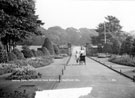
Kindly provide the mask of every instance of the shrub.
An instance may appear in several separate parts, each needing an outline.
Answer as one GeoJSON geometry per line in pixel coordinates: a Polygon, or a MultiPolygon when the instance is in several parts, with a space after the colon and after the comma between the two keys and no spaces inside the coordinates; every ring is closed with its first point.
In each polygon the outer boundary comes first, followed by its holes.
{"type": "Polygon", "coordinates": [[[51,55],[50,54],[47,48],[46,47],[42,47],[42,49],[43,53],[47,56],[51,55]]]}
{"type": "Polygon", "coordinates": [[[15,48],[15,49],[12,50],[12,52],[16,55],[17,59],[24,59],[24,56],[22,52],[15,48]]]}
{"type": "Polygon", "coordinates": [[[23,48],[22,52],[25,58],[30,58],[34,56],[33,53],[29,48],[25,47],[26,48],[23,48]]]}
{"type": "Polygon", "coordinates": [[[17,60],[17,56],[12,52],[11,52],[9,53],[8,54],[8,60],[11,61],[17,60]]]}
{"type": "Polygon", "coordinates": [[[54,46],[53,44],[55,54],[59,55],[57,54],[59,54],[59,50],[58,46],[54,44],[54,46]]]}
{"type": "Polygon", "coordinates": [[[43,45],[42,46],[42,47],[46,47],[52,56],[53,54],[54,56],[54,50],[53,45],[49,38],[46,38],[43,45]]]}
{"type": "Polygon", "coordinates": [[[43,52],[39,50],[36,51],[38,52],[36,52],[38,56],[43,56],[43,52]]]}
{"type": "Polygon", "coordinates": [[[123,65],[130,66],[135,66],[135,61],[131,58],[129,57],[131,56],[125,55],[121,56],[114,56],[109,59],[110,62],[123,65]]]}
{"type": "Polygon", "coordinates": [[[36,50],[33,49],[31,50],[34,56],[37,57],[38,55],[36,50]]]}

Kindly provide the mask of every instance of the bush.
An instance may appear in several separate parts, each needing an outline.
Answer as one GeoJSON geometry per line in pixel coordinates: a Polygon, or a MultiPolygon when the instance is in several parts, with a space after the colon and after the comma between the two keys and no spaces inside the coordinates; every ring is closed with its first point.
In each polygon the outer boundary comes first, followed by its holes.
{"type": "Polygon", "coordinates": [[[38,55],[36,50],[33,49],[31,50],[34,56],[37,57],[38,55]]]}
{"type": "Polygon", "coordinates": [[[9,53],[8,54],[8,60],[11,61],[17,60],[17,56],[12,52],[11,52],[9,53]]]}
{"type": "Polygon", "coordinates": [[[50,54],[47,48],[46,47],[42,47],[42,50],[45,55],[45,56],[49,56],[50,54]]]}
{"type": "Polygon", "coordinates": [[[29,48],[25,47],[26,48],[23,48],[22,52],[25,58],[30,58],[34,56],[33,53],[29,48]]]}
{"type": "Polygon", "coordinates": [[[110,62],[123,65],[130,66],[134,66],[135,68],[135,63],[134,58],[133,60],[130,56],[126,55],[122,55],[124,56],[114,56],[109,59],[110,62]]]}
{"type": "Polygon", "coordinates": [[[60,51],[61,54],[69,54],[69,52],[68,48],[61,48],[60,51]]]}
{"type": "Polygon", "coordinates": [[[43,52],[39,50],[36,51],[38,52],[36,52],[38,56],[43,56],[43,52]]]}
{"type": "Polygon", "coordinates": [[[42,47],[46,47],[52,56],[53,54],[54,56],[54,50],[53,45],[49,38],[46,38],[43,45],[42,46],[42,47]]]}
{"type": "Polygon", "coordinates": [[[57,54],[57,56],[60,52],[58,46],[54,44],[54,46],[53,44],[55,54],[57,54]]]}
{"type": "Polygon", "coordinates": [[[24,56],[22,52],[15,48],[15,49],[12,50],[12,52],[16,55],[17,59],[24,59],[24,56]]]}

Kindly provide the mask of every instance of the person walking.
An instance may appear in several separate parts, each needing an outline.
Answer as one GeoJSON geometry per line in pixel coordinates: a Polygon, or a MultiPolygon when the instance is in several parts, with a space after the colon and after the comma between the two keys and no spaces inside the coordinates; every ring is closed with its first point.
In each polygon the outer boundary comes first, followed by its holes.
{"type": "Polygon", "coordinates": [[[75,56],[76,61],[77,65],[79,63],[80,55],[80,54],[77,50],[75,56]]]}
{"type": "Polygon", "coordinates": [[[86,61],[85,56],[86,58],[86,52],[84,47],[81,47],[80,56],[80,64],[83,64],[83,62],[86,66],[86,61]]]}

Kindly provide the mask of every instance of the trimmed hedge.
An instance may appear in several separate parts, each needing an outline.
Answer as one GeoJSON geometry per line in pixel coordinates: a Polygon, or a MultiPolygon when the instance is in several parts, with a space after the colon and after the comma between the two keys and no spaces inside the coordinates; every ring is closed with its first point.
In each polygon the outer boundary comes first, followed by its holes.
{"type": "Polygon", "coordinates": [[[60,52],[58,46],[54,44],[54,46],[53,44],[55,54],[58,55],[60,52]]]}
{"type": "Polygon", "coordinates": [[[50,53],[46,47],[42,47],[42,50],[45,55],[45,56],[49,56],[50,54],[50,53]]]}
{"type": "Polygon", "coordinates": [[[43,45],[42,46],[42,47],[46,47],[52,56],[53,55],[55,54],[54,51],[53,45],[49,38],[46,38],[43,45]]]}
{"type": "Polygon", "coordinates": [[[25,58],[30,58],[34,56],[32,51],[27,47],[23,48],[22,52],[25,58]]]}
{"type": "Polygon", "coordinates": [[[23,53],[16,48],[11,51],[16,55],[17,59],[24,59],[24,57],[23,53]]]}

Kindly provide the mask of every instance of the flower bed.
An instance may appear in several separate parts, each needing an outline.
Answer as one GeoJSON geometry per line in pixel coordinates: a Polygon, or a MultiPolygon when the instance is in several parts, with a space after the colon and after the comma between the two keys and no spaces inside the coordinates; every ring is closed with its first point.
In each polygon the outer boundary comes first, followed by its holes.
{"type": "Polygon", "coordinates": [[[25,60],[18,60],[10,62],[11,63],[15,64],[21,67],[22,66],[28,66],[29,65],[34,67],[35,68],[46,66],[52,63],[53,61],[52,57],[47,57],[43,56],[45,57],[35,57],[29,58],[25,60]]]}
{"type": "Polygon", "coordinates": [[[8,80],[25,80],[32,79],[41,78],[41,74],[36,72],[34,69],[31,69],[27,67],[21,67],[23,68],[19,68],[14,71],[11,75],[6,78],[8,80]]]}
{"type": "Polygon", "coordinates": [[[135,68],[135,62],[134,58],[131,58],[131,57],[127,55],[122,55],[124,56],[112,56],[109,60],[110,62],[123,65],[130,66],[134,66],[135,68]]]}
{"type": "Polygon", "coordinates": [[[19,67],[18,66],[14,64],[10,64],[2,63],[0,65],[0,75],[8,73],[10,73],[14,72],[15,68],[19,67]]]}
{"type": "Polygon", "coordinates": [[[41,67],[46,66],[52,63],[53,62],[53,58],[48,56],[49,57],[44,57],[46,56],[42,57],[35,57],[23,60],[19,60],[11,61],[8,63],[1,63],[0,66],[0,75],[8,73],[13,73],[16,69],[24,67],[28,67],[28,66],[32,68],[30,69],[41,67]]]}

